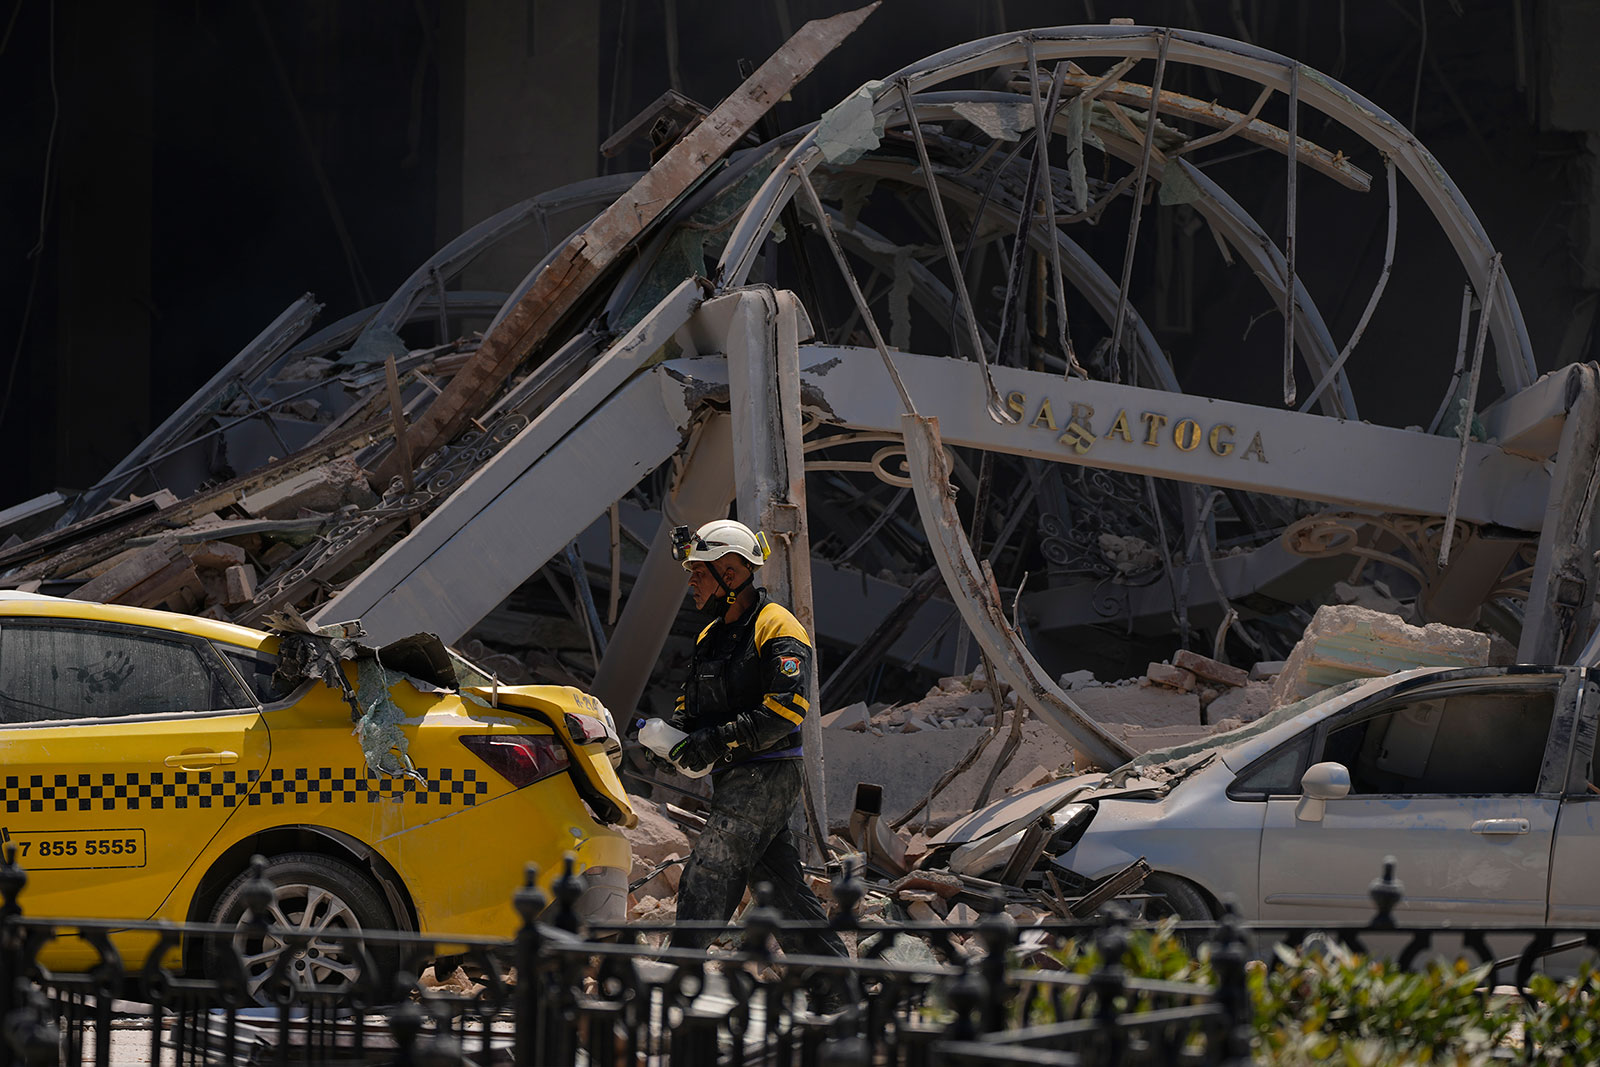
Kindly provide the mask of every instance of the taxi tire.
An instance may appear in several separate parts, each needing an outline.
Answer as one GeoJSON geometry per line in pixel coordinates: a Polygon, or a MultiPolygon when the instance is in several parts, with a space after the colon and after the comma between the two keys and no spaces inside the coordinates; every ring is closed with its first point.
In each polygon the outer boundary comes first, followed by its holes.
{"type": "MultiPolygon", "coordinates": [[[[320,854],[296,852],[269,857],[264,872],[266,879],[276,885],[310,885],[324,890],[349,909],[362,930],[387,931],[395,928],[394,920],[380,887],[368,876],[346,862],[320,854]]],[[[225,887],[211,910],[210,922],[221,925],[239,925],[243,920],[246,909],[242,888],[252,879],[252,872],[247,869],[225,887]]],[[[368,945],[379,981],[384,984],[394,973],[398,962],[394,949],[384,951],[368,945]]],[[[205,969],[208,975],[218,978],[227,973],[223,945],[210,940],[206,947],[205,969]]],[[[389,993],[389,989],[380,986],[380,996],[389,993]]]]}

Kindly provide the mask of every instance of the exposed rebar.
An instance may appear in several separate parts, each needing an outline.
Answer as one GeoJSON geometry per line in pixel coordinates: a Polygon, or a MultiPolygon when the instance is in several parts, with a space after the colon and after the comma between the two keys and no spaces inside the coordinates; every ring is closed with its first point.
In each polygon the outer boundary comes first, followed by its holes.
{"type": "Polygon", "coordinates": [[[1459,445],[1451,493],[1442,534],[1438,564],[1442,568],[1447,565],[1458,507],[1482,367],[1482,359],[1495,296],[1502,270],[1502,255],[1497,251],[1491,258],[1488,277],[1482,301],[1467,392],[1461,403],[1461,414],[1458,427],[1459,445]]]}
{"type": "Polygon", "coordinates": [[[1151,88],[1151,105],[1146,114],[1146,131],[1136,183],[1132,217],[1127,240],[1117,306],[1114,318],[1110,349],[1108,355],[1113,381],[1119,381],[1120,348],[1137,239],[1152,152],[1159,123],[1156,103],[1160,95],[1171,37],[1171,29],[1163,30],[1158,50],[1155,73],[1151,88]]]}
{"type": "Polygon", "coordinates": [[[1371,296],[1352,334],[1340,354],[1300,405],[1299,411],[1306,411],[1336,376],[1355,349],[1369,323],[1383,293],[1391,273],[1395,251],[1398,209],[1395,168],[1392,159],[1385,157],[1386,178],[1389,203],[1386,244],[1383,267],[1371,296]]]}
{"type": "MultiPolygon", "coordinates": [[[[1003,403],[994,384],[987,357],[978,328],[971,300],[956,252],[938,186],[911,98],[908,82],[903,78],[898,84],[907,121],[912,133],[929,198],[959,301],[969,329],[970,339],[984,378],[986,390],[986,411],[993,421],[1003,424],[1017,421],[1003,403]]],[[[802,175],[810,191],[809,180],[802,175]]]]}
{"type": "Polygon", "coordinates": [[[1059,345],[1068,365],[1068,371],[1086,379],[1088,375],[1079,362],[1069,334],[1063,269],[1061,264],[1059,226],[1054,196],[1054,182],[1049,160],[1048,147],[1067,67],[1065,60],[1055,66],[1047,101],[1041,104],[1033,39],[1030,35],[1027,39],[1030,88],[1037,134],[1036,163],[1043,178],[1049,250],[1052,271],[1053,293],[1057,311],[1056,320],[1059,345]]]}
{"type": "Polygon", "coordinates": [[[1285,240],[1286,282],[1284,296],[1285,301],[1283,373],[1283,394],[1285,407],[1294,406],[1296,399],[1296,385],[1294,375],[1294,338],[1297,302],[1295,293],[1296,271],[1296,246],[1298,150],[1298,116],[1299,64],[1291,64],[1289,72],[1289,86],[1287,136],[1287,174],[1285,240]]]}
{"type": "Polygon", "coordinates": [[[804,167],[796,164],[792,171],[801,184],[816,215],[820,229],[853,298],[889,376],[900,397],[905,414],[917,415],[916,408],[891,357],[880,331],[833,229],[827,213],[804,167]]]}

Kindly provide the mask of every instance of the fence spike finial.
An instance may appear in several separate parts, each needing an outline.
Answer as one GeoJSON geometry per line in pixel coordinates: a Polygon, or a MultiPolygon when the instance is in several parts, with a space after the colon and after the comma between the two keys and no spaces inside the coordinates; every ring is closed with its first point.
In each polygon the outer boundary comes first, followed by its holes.
{"type": "Polygon", "coordinates": [[[1374,929],[1393,929],[1395,925],[1392,913],[1404,897],[1404,884],[1395,877],[1397,862],[1393,854],[1384,858],[1382,875],[1372,881],[1369,887],[1369,893],[1378,912],[1368,927],[1374,929]]]}

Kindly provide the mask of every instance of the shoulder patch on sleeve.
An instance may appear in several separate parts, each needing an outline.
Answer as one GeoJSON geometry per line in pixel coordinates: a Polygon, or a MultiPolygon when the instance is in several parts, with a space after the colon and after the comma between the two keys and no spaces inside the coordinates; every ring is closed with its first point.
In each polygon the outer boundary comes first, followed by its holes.
{"type": "Polygon", "coordinates": [[[805,630],[791,612],[780,604],[768,603],[757,618],[754,636],[755,647],[759,650],[770,640],[780,637],[791,637],[810,647],[811,643],[805,630]]]}

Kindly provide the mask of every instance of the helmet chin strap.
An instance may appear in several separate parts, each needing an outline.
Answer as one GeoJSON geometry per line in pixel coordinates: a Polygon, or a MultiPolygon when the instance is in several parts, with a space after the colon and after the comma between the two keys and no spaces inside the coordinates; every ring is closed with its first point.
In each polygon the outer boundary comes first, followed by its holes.
{"type": "Polygon", "coordinates": [[[724,595],[720,602],[716,597],[708,598],[707,602],[700,610],[706,614],[720,619],[737,601],[739,596],[753,584],[754,572],[746,580],[735,588],[729,588],[715,568],[708,567],[716,583],[723,591],[724,595]]]}

